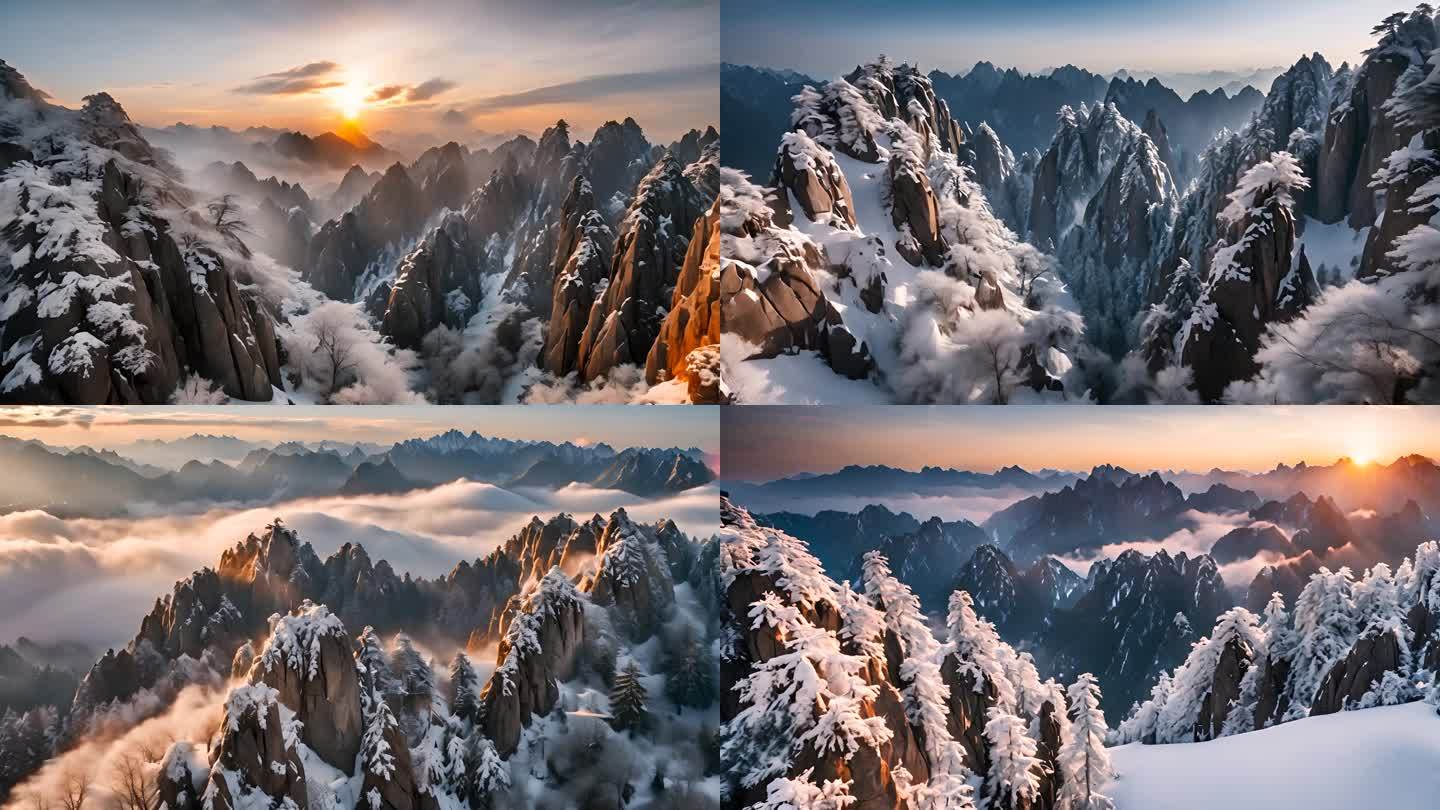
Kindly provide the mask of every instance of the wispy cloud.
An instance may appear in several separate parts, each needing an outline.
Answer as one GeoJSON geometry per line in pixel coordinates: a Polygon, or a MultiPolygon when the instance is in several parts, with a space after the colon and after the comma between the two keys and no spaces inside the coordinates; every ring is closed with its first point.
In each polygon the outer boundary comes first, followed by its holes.
{"type": "Polygon", "coordinates": [[[458,86],[456,82],[436,76],[417,85],[395,84],[384,85],[372,89],[367,99],[370,103],[415,103],[428,101],[458,86]]]}
{"type": "Polygon", "coordinates": [[[416,102],[429,100],[456,87],[457,83],[443,78],[435,77],[410,88],[406,96],[408,101],[416,102]]]}
{"type": "Polygon", "coordinates": [[[233,89],[239,93],[262,95],[297,95],[340,86],[344,83],[334,79],[333,74],[341,68],[336,62],[326,60],[313,62],[286,70],[262,75],[257,77],[251,82],[233,89]]]}
{"type": "Polygon", "coordinates": [[[706,64],[652,71],[596,75],[573,81],[540,87],[521,92],[491,96],[471,103],[467,109],[473,114],[484,114],[542,105],[580,103],[614,95],[637,93],[688,86],[701,82],[714,83],[719,67],[715,64],[706,64]]]}

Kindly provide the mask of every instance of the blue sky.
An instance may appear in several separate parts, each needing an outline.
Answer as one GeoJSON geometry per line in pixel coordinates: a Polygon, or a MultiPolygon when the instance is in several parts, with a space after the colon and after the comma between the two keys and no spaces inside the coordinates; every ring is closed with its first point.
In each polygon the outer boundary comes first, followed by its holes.
{"type": "Polygon", "coordinates": [[[1118,464],[1133,470],[1169,469],[1203,472],[1213,468],[1265,470],[1280,462],[1330,463],[1343,456],[1388,463],[1398,456],[1414,452],[1440,459],[1440,423],[1435,409],[1392,406],[1061,407],[901,406],[860,408],[735,407],[723,408],[723,451],[727,480],[768,480],[801,472],[827,472],[849,465],[881,464],[909,469],[930,465],[989,472],[1004,466],[1085,470],[1102,463],[1118,464]]]}
{"type": "Polygon", "coordinates": [[[1318,50],[1335,64],[1357,58],[1372,42],[1370,27],[1390,12],[1409,9],[1413,4],[1388,0],[1209,0],[1202,2],[1167,0],[918,0],[879,5],[852,0],[767,2],[760,0],[725,0],[722,10],[722,58],[728,62],[794,68],[823,78],[846,72],[859,62],[883,51],[897,61],[917,61],[926,69],[965,70],[981,59],[1030,71],[1071,63],[1103,73],[1125,68],[1163,72],[1234,70],[1291,64],[1302,55],[1318,50]]]}
{"type": "Polygon", "coordinates": [[[281,126],[313,131],[331,128],[347,102],[362,105],[361,128],[417,132],[434,130],[443,113],[455,108],[470,116],[474,127],[487,132],[538,131],[563,116],[586,135],[606,119],[633,115],[652,135],[672,138],[690,127],[716,123],[719,99],[713,74],[697,69],[718,62],[719,0],[524,0],[419,0],[412,2],[317,0],[4,0],[0,18],[0,57],[68,105],[97,90],[109,90],[138,122],[163,126],[179,120],[201,124],[281,126]],[[241,93],[261,77],[319,64],[332,65],[309,92],[241,93]],[[392,96],[386,104],[365,104],[372,92],[387,87],[415,88],[436,79],[444,90],[404,104],[409,95],[392,96]]]}

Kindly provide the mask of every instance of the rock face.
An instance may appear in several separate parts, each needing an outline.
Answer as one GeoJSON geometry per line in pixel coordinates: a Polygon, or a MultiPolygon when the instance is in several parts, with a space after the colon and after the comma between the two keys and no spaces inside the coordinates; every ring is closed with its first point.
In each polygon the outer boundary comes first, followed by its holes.
{"type": "Polygon", "coordinates": [[[659,331],[666,307],[671,301],[678,275],[688,248],[688,236],[696,220],[702,216],[707,203],[683,173],[684,166],[667,153],[642,180],[626,213],[617,239],[609,283],[590,312],[578,349],[576,368],[584,382],[600,377],[619,365],[643,363],[659,331]]]}
{"type": "Polygon", "coordinates": [[[976,178],[984,189],[995,214],[1016,233],[1024,233],[1028,222],[1034,158],[1030,156],[1028,165],[1022,166],[988,123],[982,122],[976,129],[973,137],[968,141],[972,154],[976,178]]]}
{"type": "MultiPolygon", "coordinates": [[[[1387,52],[1383,49],[1362,63],[1333,102],[1319,157],[1316,190],[1318,218],[1325,222],[1335,222],[1347,217],[1352,228],[1370,226],[1376,219],[1375,195],[1369,184],[1393,151],[1407,144],[1415,130],[1396,123],[1383,107],[1393,94],[1400,76],[1411,64],[1412,59],[1398,49],[1387,52]]],[[[1434,44],[1434,30],[1427,32],[1412,21],[1405,23],[1412,33],[1430,41],[1430,47],[1417,44],[1416,48],[1428,51],[1434,44]]]]}
{"type": "Polygon", "coordinates": [[[1195,740],[1211,740],[1219,737],[1232,707],[1239,703],[1241,682],[1252,663],[1250,651],[1239,638],[1231,638],[1222,649],[1214,670],[1210,691],[1201,703],[1196,723],[1195,740]]]}
{"type": "MultiPolygon", "coordinates": [[[[670,308],[646,360],[646,380],[651,384],[674,379],[696,381],[701,375],[700,371],[691,371],[692,355],[706,347],[716,347],[720,339],[720,248],[721,242],[719,204],[717,199],[705,217],[697,221],[675,288],[670,308]]],[[[718,402],[718,385],[714,394],[692,402],[718,402]]]]}
{"type": "Polygon", "coordinates": [[[560,696],[556,681],[568,678],[573,672],[578,651],[584,639],[584,614],[580,597],[573,585],[558,569],[552,569],[541,581],[538,587],[524,599],[506,631],[499,652],[500,665],[481,692],[482,713],[484,730],[502,756],[508,756],[517,749],[522,728],[529,725],[533,716],[547,714],[560,696]]]}
{"type": "Polygon", "coordinates": [[[395,163],[388,168],[380,180],[357,206],[339,218],[325,223],[311,242],[304,274],[305,279],[330,298],[353,300],[368,292],[357,288],[367,268],[387,249],[398,249],[419,230],[429,210],[421,191],[401,164],[395,163]]]}
{"type": "Polygon", "coordinates": [[[146,166],[107,159],[93,181],[72,179],[60,185],[49,169],[38,167],[10,175],[3,185],[13,193],[15,227],[6,233],[6,246],[19,261],[11,278],[0,284],[0,297],[13,311],[0,342],[4,349],[0,373],[0,402],[122,404],[166,403],[185,372],[207,377],[235,398],[268,401],[281,380],[272,314],[253,288],[243,289],[221,255],[201,242],[183,247],[173,239],[170,223],[155,212],[157,190],[140,177],[154,174],[146,166]],[[75,237],[52,249],[44,248],[50,216],[80,216],[87,224],[75,237]],[[94,203],[68,196],[81,186],[89,186],[94,203]]]}
{"type": "Polygon", "coordinates": [[[275,805],[287,799],[299,808],[307,806],[305,770],[296,748],[298,733],[293,717],[280,701],[277,691],[263,684],[232,689],[226,707],[225,719],[221,726],[218,746],[213,753],[205,804],[221,810],[237,810],[251,805],[257,793],[275,805]]]}
{"type": "Polygon", "coordinates": [[[156,792],[158,804],[170,810],[200,810],[204,807],[203,796],[210,766],[199,756],[194,743],[178,741],[171,744],[160,764],[156,778],[156,792]]]}
{"type": "Polygon", "coordinates": [[[1253,357],[1267,323],[1290,320],[1309,304],[1318,291],[1303,250],[1294,256],[1295,220],[1289,206],[1273,195],[1258,202],[1253,211],[1233,226],[1230,246],[1218,250],[1209,283],[1181,335],[1181,362],[1194,370],[1195,388],[1205,402],[1218,402],[1229,383],[1251,377],[1258,369],[1253,357]]]}
{"type": "Polygon", "coordinates": [[[856,228],[854,204],[846,178],[829,151],[821,147],[803,131],[793,131],[784,135],[778,152],[772,177],[773,184],[792,193],[808,219],[841,227],[856,228]]]}
{"type": "Polygon", "coordinates": [[[324,606],[306,603],[293,615],[272,617],[270,638],[251,669],[251,680],[275,690],[276,699],[291,710],[302,725],[300,738],[326,762],[344,770],[352,766],[360,749],[362,726],[358,677],[344,625],[324,606]]]}
{"type": "Polygon", "coordinates": [[[1058,114],[1059,124],[1054,138],[1038,164],[1030,206],[1029,241],[1042,249],[1052,250],[1070,228],[1122,153],[1125,144],[1141,133],[1138,127],[1123,117],[1113,103],[1075,109],[1068,106],[1062,107],[1058,114]]]}
{"type": "Polygon", "coordinates": [[[1323,715],[1343,710],[1350,704],[1357,703],[1387,671],[1399,671],[1403,654],[1400,642],[1395,633],[1374,629],[1361,636],[1348,655],[1331,669],[1322,681],[1311,703],[1310,715],[1323,715]]]}
{"type": "MultiPolygon", "coordinates": [[[[1356,275],[1360,278],[1367,279],[1388,275],[1401,269],[1389,253],[1396,248],[1398,239],[1429,220],[1429,208],[1415,205],[1413,199],[1422,186],[1433,181],[1440,171],[1433,163],[1425,161],[1409,162],[1404,171],[1390,173],[1388,182],[1383,182],[1385,205],[1378,222],[1369,231],[1356,275]]],[[[1432,151],[1440,147],[1440,130],[1431,129],[1418,136],[1423,149],[1432,151]]]]}
{"type": "Polygon", "coordinates": [[[726,331],[754,346],[755,357],[772,357],[802,348],[818,351],[837,372],[856,380],[865,377],[872,366],[868,349],[849,332],[809,268],[828,266],[828,261],[812,242],[789,239],[787,232],[775,226],[772,213],[760,189],[735,172],[724,182],[731,194],[720,199],[720,217],[722,248],[719,290],[721,319],[726,331]],[[758,255],[767,257],[760,266],[752,266],[738,257],[758,255]]]}
{"type": "Polygon", "coordinates": [[[1064,236],[1060,254],[1064,277],[1069,282],[1085,317],[1088,341],[1119,358],[1131,345],[1132,324],[1145,300],[1146,291],[1178,209],[1179,196],[1169,168],[1158,146],[1144,133],[1126,128],[1128,135],[1098,191],[1087,202],[1081,222],[1064,236]]]}
{"type": "Polygon", "coordinates": [[[948,246],[940,231],[938,201],[924,166],[913,150],[893,149],[886,170],[890,191],[891,217],[894,227],[907,237],[897,243],[897,250],[906,261],[913,265],[927,264],[933,267],[944,266],[948,246]]]}
{"type": "Polygon", "coordinates": [[[591,183],[581,175],[577,175],[562,208],[560,236],[556,251],[557,261],[562,262],[555,272],[549,325],[542,357],[543,368],[554,374],[563,375],[575,368],[578,361],[579,346],[598,288],[607,281],[614,250],[614,234],[598,208],[591,183]]]}
{"type": "Polygon", "coordinates": [[[381,333],[391,337],[400,347],[418,349],[425,335],[439,325],[462,329],[478,306],[482,295],[479,274],[471,259],[480,252],[469,241],[468,227],[460,214],[450,214],[427,236],[419,247],[400,261],[381,323],[381,333]]]}

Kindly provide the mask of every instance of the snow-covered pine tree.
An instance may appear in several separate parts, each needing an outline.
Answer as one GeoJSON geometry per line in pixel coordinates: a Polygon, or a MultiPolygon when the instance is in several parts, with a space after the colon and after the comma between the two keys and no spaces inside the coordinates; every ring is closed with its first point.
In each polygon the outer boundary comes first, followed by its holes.
{"type": "MultiPolygon", "coordinates": [[[[467,761],[470,744],[468,738],[450,728],[446,735],[445,750],[445,780],[449,790],[457,796],[466,797],[469,785],[469,770],[467,761]]],[[[472,736],[480,736],[479,732],[472,732],[472,736]]]]}
{"type": "Polygon", "coordinates": [[[949,638],[947,652],[955,657],[961,673],[970,677],[977,691],[984,691],[986,683],[995,690],[997,706],[1011,708],[1016,707],[1016,695],[1001,658],[1000,649],[1002,644],[993,624],[978,617],[974,610],[972,597],[966,591],[956,591],[950,596],[947,624],[949,638]]]}
{"type": "Polygon", "coordinates": [[[1169,699],[1172,687],[1172,680],[1169,673],[1161,672],[1152,688],[1150,697],[1142,703],[1132,709],[1130,716],[1120,724],[1114,735],[1116,744],[1126,744],[1136,742],[1152,745],[1156,740],[1160,713],[1169,699]]]}
{"type": "Polygon", "coordinates": [[[394,650],[391,657],[392,665],[404,693],[410,696],[420,696],[427,697],[433,694],[435,685],[434,672],[421,654],[414,648],[413,643],[408,635],[401,633],[394,638],[394,650]]]}
{"type": "MultiPolygon", "coordinates": [[[[756,629],[767,628],[783,643],[784,651],[756,665],[734,686],[741,707],[723,728],[722,757],[731,778],[748,789],[786,773],[795,757],[807,749],[818,754],[836,753],[847,759],[863,746],[879,747],[893,737],[883,718],[863,715],[862,705],[878,696],[878,688],[863,678],[870,657],[845,652],[836,634],[814,626],[796,606],[788,604],[777,594],[769,591],[749,607],[749,624],[756,629]]],[[[815,593],[818,584],[789,580],[789,593],[815,593]]]]}
{"type": "Polygon", "coordinates": [[[396,768],[395,754],[391,749],[386,736],[392,729],[398,729],[398,723],[386,702],[377,695],[372,695],[369,702],[374,709],[366,723],[361,746],[361,761],[363,772],[375,775],[387,780],[394,775],[396,768]]]}
{"type": "Polygon", "coordinates": [[[991,765],[985,781],[986,806],[988,810],[1008,810],[1019,807],[1026,807],[1039,795],[1040,783],[1037,772],[1043,767],[1043,761],[1036,757],[1037,743],[1028,733],[1026,721],[1000,706],[990,710],[985,728],[985,738],[990,744],[991,765]]]}
{"type": "Polygon", "coordinates": [[[767,785],[767,794],[765,800],[750,806],[747,810],[843,810],[856,802],[856,797],[850,795],[848,783],[841,780],[827,780],[818,786],[811,781],[814,769],[810,768],[792,778],[781,777],[770,781],[767,785]]]}
{"type": "Polygon", "coordinates": [[[1346,566],[1334,572],[1325,567],[1312,576],[1297,599],[1293,627],[1295,651],[1287,687],[1290,704],[1283,718],[1289,720],[1307,716],[1316,692],[1323,678],[1338,660],[1349,652],[1357,636],[1351,573],[1346,566]]]}
{"type": "Polygon", "coordinates": [[[678,643],[668,656],[665,690],[667,698],[679,709],[686,706],[704,708],[716,699],[715,671],[716,666],[705,644],[692,633],[687,633],[678,643]]]}
{"type": "Polygon", "coordinates": [[[463,651],[458,651],[455,656],[450,669],[449,698],[451,713],[457,718],[471,724],[477,719],[479,707],[479,678],[469,658],[463,651]]]}
{"type": "Polygon", "coordinates": [[[1257,616],[1244,608],[1236,607],[1221,615],[1209,637],[1196,642],[1185,662],[1177,668],[1172,679],[1171,692],[1159,716],[1156,729],[1156,741],[1162,743],[1190,742],[1209,738],[1211,731],[1198,725],[1202,705],[1211,698],[1217,666],[1227,646],[1233,643],[1238,645],[1246,663],[1254,661],[1254,650],[1261,645],[1257,616]]]}
{"type": "Polygon", "coordinates": [[[1068,690],[1070,726],[1069,735],[1061,749],[1059,757],[1064,777],[1057,803],[1064,810],[1113,810],[1113,801],[1101,792],[1114,773],[1104,744],[1109,732],[1100,705],[1101,691],[1093,675],[1087,672],[1081,674],[1068,690]]]}
{"type": "Polygon", "coordinates": [[[642,681],[643,674],[634,660],[616,675],[615,682],[610,694],[610,704],[612,723],[617,730],[627,731],[642,728],[648,720],[647,693],[642,681]]]}
{"type": "MultiPolygon", "coordinates": [[[[1226,718],[1220,736],[1229,736],[1254,730],[1257,726],[1256,710],[1261,682],[1272,667],[1288,664],[1293,648],[1283,596],[1275,591],[1264,609],[1258,635],[1258,642],[1254,652],[1254,661],[1241,680],[1239,696],[1226,718]]],[[[1272,718],[1266,717],[1258,724],[1262,727],[1269,724],[1272,718]]]]}
{"type": "Polygon", "coordinates": [[[486,810],[494,806],[494,799],[497,794],[509,788],[511,783],[509,768],[489,739],[476,730],[468,740],[465,760],[469,775],[466,796],[470,802],[472,810],[486,810]]]}
{"type": "Polygon", "coordinates": [[[368,703],[372,694],[377,694],[382,697],[400,692],[401,687],[393,672],[383,644],[372,627],[366,626],[359,637],[359,649],[356,656],[358,666],[360,670],[361,694],[367,716],[372,711],[368,703]]]}
{"type": "Polygon", "coordinates": [[[975,807],[969,782],[972,772],[964,763],[963,747],[951,736],[947,722],[949,687],[942,679],[940,646],[927,626],[918,599],[911,590],[892,575],[885,557],[878,551],[872,550],[863,556],[862,575],[866,596],[883,615],[886,628],[897,639],[902,657],[899,667],[901,681],[898,685],[905,705],[906,720],[922,731],[931,772],[928,784],[911,786],[911,802],[922,810],[961,810],[975,807]]]}

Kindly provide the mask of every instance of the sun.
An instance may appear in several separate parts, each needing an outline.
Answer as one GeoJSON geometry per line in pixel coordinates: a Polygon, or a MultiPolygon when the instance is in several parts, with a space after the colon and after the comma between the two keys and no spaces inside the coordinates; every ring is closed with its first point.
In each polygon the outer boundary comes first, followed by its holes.
{"type": "Polygon", "coordinates": [[[366,106],[367,91],[364,86],[354,83],[349,83],[336,88],[331,92],[331,98],[345,121],[353,122],[358,120],[366,106]]]}

